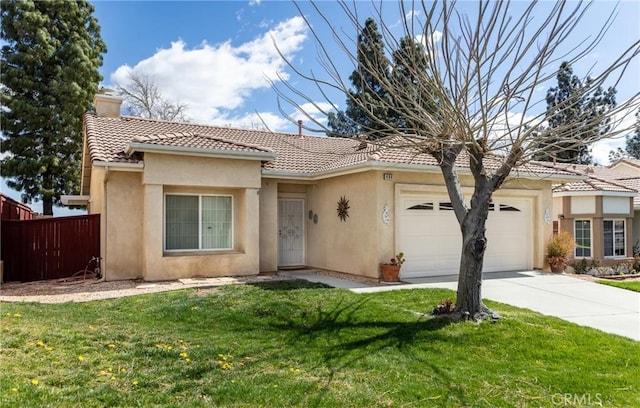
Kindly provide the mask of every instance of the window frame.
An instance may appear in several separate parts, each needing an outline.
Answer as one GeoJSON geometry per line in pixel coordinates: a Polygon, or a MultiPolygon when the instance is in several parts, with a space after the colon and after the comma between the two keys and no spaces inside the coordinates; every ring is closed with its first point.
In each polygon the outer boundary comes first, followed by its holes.
{"type": "Polygon", "coordinates": [[[576,242],[576,246],[574,250],[574,258],[582,258],[593,259],[593,223],[591,219],[577,218],[579,219],[574,219],[573,226],[573,237],[576,242]],[[590,240],[589,251],[590,255],[588,256],[582,255],[578,255],[577,252],[579,248],[577,244],[578,244],[577,240],[576,225],[577,222],[589,222],[589,242],[590,240]]]}
{"type": "Polygon", "coordinates": [[[604,258],[610,259],[617,258],[623,258],[627,257],[626,247],[627,237],[626,219],[622,218],[609,218],[603,219],[602,228],[602,235],[603,254],[604,258]],[[615,243],[615,234],[616,232],[615,227],[615,223],[620,220],[623,224],[623,255],[616,255],[615,252],[616,248],[615,243]],[[605,222],[612,222],[612,249],[613,255],[606,255],[605,230],[605,222]]]}
{"type": "Polygon", "coordinates": [[[234,196],[230,194],[202,193],[186,193],[169,192],[163,194],[163,251],[166,253],[184,253],[195,252],[199,253],[212,252],[221,252],[234,250],[235,225],[234,196]],[[167,196],[181,196],[198,197],[198,248],[180,249],[167,249],[167,206],[166,204],[167,196]],[[203,219],[203,211],[202,207],[203,197],[229,197],[231,201],[230,205],[231,213],[231,226],[230,237],[231,247],[227,248],[202,248],[203,236],[202,237],[203,219]]]}

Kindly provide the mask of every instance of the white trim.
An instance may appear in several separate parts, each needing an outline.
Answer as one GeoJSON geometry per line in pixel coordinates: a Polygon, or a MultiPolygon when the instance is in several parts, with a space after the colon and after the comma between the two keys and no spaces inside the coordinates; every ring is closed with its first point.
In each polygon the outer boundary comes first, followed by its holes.
{"type": "Polygon", "coordinates": [[[589,223],[590,244],[589,251],[591,255],[589,256],[579,256],[576,254],[577,248],[577,244],[573,255],[574,259],[580,258],[593,259],[593,243],[594,239],[593,234],[593,220],[590,218],[575,218],[573,224],[573,233],[574,241],[576,238],[576,221],[588,221],[589,223]]]}
{"type": "Polygon", "coordinates": [[[165,192],[163,195],[163,217],[162,221],[163,225],[163,252],[169,254],[193,252],[197,253],[208,252],[222,252],[234,250],[235,226],[234,197],[230,194],[204,194],[180,192],[179,193],[165,192]],[[183,196],[198,197],[198,248],[182,249],[167,249],[166,244],[166,240],[167,236],[166,231],[166,197],[170,195],[173,196],[183,196]],[[231,197],[231,247],[227,248],[202,248],[202,197],[231,197]]]}
{"type": "MultiPolygon", "coordinates": [[[[374,170],[387,171],[401,171],[420,172],[441,173],[440,167],[435,165],[426,165],[402,163],[395,164],[386,162],[376,161],[369,161],[365,163],[361,163],[337,169],[318,172],[295,172],[280,170],[267,170],[263,169],[262,174],[263,178],[278,178],[295,180],[300,179],[322,180],[322,179],[374,170]]],[[[559,181],[579,181],[586,178],[580,175],[564,175],[553,173],[536,173],[514,170],[506,180],[515,179],[550,180],[559,181]]],[[[456,167],[455,170],[460,174],[466,175],[471,173],[470,169],[462,167],[456,167]]]]}
{"type": "Polygon", "coordinates": [[[275,160],[278,154],[274,152],[237,151],[221,149],[208,149],[193,147],[180,147],[165,145],[159,145],[143,143],[130,142],[125,149],[125,153],[130,155],[136,152],[142,152],[183,155],[200,157],[221,158],[229,158],[249,160],[266,160],[268,161],[275,160]]]}
{"type": "Polygon", "coordinates": [[[112,171],[129,171],[142,172],[144,169],[144,162],[133,163],[111,162],[94,160],[96,161],[92,161],[92,165],[99,167],[108,167],[112,171]]]}
{"type": "Polygon", "coordinates": [[[62,195],[60,198],[64,206],[84,206],[88,204],[90,197],[91,196],[85,195],[62,195]]]}

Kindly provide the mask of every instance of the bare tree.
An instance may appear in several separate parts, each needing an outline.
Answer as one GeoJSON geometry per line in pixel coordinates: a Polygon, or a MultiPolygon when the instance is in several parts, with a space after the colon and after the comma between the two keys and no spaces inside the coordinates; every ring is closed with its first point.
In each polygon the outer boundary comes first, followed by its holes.
{"type": "Polygon", "coordinates": [[[180,121],[188,121],[187,111],[188,105],[178,102],[171,102],[164,98],[161,91],[158,87],[153,78],[148,75],[141,73],[136,73],[129,69],[126,84],[117,83],[117,94],[123,97],[128,113],[134,116],[171,121],[175,120],[180,121]]]}
{"type": "MultiPolygon", "coordinates": [[[[404,20],[400,34],[392,22],[385,22],[381,1],[374,17],[379,23],[387,50],[399,49],[401,38],[419,38],[424,46],[424,55],[406,54],[401,64],[405,74],[413,78],[411,87],[399,81],[395,75],[381,75],[372,68],[375,64],[360,64],[393,98],[365,101],[350,96],[348,84],[332,61],[336,60],[334,49],[327,46],[329,38],[320,38],[317,23],[306,22],[316,41],[325,73],[305,73],[288,63],[295,74],[284,86],[273,85],[281,98],[303,112],[302,103],[311,103],[321,111],[320,105],[312,96],[301,93],[293,83],[303,78],[314,83],[324,97],[338,90],[366,113],[388,108],[402,118],[407,129],[401,132],[373,115],[368,119],[391,136],[373,142],[381,149],[395,148],[412,149],[415,154],[429,154],[438,161],[463,236],[457,294],[456,313],[482,318],[492,313],[482,302],[481,291],[483,261],[487,242],[485,231],[492,194],[501,187],[514,168],[525,166],[541,148],[545,136],[545,99],[535,91],[556,77],[559,63],[564,60],[572,64],[587,56],[601,40],[614,19],[615,10],[597,27],[579,25],[591,4],[558,1],[554,3],[544,2],[519,3],[515,6],[507,1],[478,1],[472,16],[459,10],[457,2],[399,2],[400,15],[415,17],[404,20]],[[474,181],[473,194],[466,205],[457,168],[456,161],[467,163],[474,181]],[[580,30],[579,44],[567,44],[567,39],[580,30]],[[415,95],[427,96],[432,100],[415,102],[415,95]],[[426,68],[412,59],[426,57],[426,68]],[[423,21],[417,21],[415,16],[422,16],[423,21]]],[[[575,90],[575,94],[566,99],[565,104],[578,103],[607,82],[615,87],[632,61],[636,64],[640,49],[640,40],[630,45],[619,57],[599,73],[590,73],[591,80],[575,90]]],[[[575,149],[578,144],[590,143],[628,131],[619,127],[605,135],[594,133],[576,140],[573,122],[557,126],[546,140],[561,149],[575,149]]],[[[337,46],[356,66],[357,54],[349,48],[356,41],[345,38],[344,28],[334,29],[334,17],[324,13],[321,2],[312,8],[324,22],[337,46]]],[[[355,34],[362,30],[359,20],[358,2],[340,2],[342,12],[353,24],[355,34]]],[[[607,112],[610,119],[639,105],[640,92],[607,112]]],[[[601,117],[575,117],[582,123],[601,121],[601,117]]]]}

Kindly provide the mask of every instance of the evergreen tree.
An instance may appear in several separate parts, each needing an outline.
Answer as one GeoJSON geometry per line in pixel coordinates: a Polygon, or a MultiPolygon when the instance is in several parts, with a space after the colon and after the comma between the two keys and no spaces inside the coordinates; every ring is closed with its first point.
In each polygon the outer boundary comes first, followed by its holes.
{"type": "Polygon", "coordinates": [[[640,109],[635,113],[636,119],[635,129],[633,134],[627,135],[625,139],[625,146],[624,150],[619,147],[615,150],[610,151],[609,155],[609,159],[612,163],[620,159],[627,157],[638,159],[640,159],[640,109]]]}
{"type": "Polygon", "coordinates": [[[424,73],[428,73],[427,58],[424,46],[407,36],[400,39],[399,48],[393,52],[392,57],[393,64],[392,77],[392,86],[395,91],[391,96],[393,109],[389,111],[389,123],[401,133],[410,134],[420,134],[423,127],[415,118],[429,116],[437,118],[437,99],[432,93],[432,89],[430,85],[422,83],[426,77],[424,73]],[[409,118],[403,112],[413,112],[409,118]]]}
{"type": "Polygon", "coordinates": [[[555,161],[580,164],[590,164],[592,160],[588,144],[581,142],[585,140],[593,140],[594,136],[606,134],[610,128],[610,120],[607,114],[615,105],[615,88],[610,87],[606,90],[599,86],[591,94],[585,91],[593,88],[591,79],[582,80],[574,74],[571,65],[563,61],[557,75],[558,86],[549,89],[546,96],[547,108],[546,118],[549,125],[541,134],[544,140],[541,144],[540,152],[534,159],[545,161],[555,161]],[[554,138],[554,129],[563,128],[570,124],[571,126],[570,132],[572,140],[554,138]]]}
{"type": "Polygon", "coordinates": [[[640,109],[635,113],[636,121],[634,133],[626,137],[626,142],[625,151],[628,156],[636,159],[640,159],[640,109]]]}
{"type": "Polygon", "coordinates": [[[3,176],[7,178],[8,186],[22,192],[22,201],[29,203],[36,199],[43,200],[43,214],[53,215],[53,205],[59,203],[60,195],[78,192],[82,146],[82,115],[89,109],[101,77],[97,69],[102,65],[102,54],[107,51],[100,35],[100,28],[93,14],[94,7],[86,0],[61,1],[6,0],[1,4],[1,37],[3,41],[0,64],[2,93],[2,152],[7,154],[1,161],[3,176]]]}
{"type": "Polygon", "coordinates": [[[345,111],[333,112],[328,115],[329,136],[358,137],[363,133],[367,135],[369,139],[375,139],[385,136],[385,129],[388,129],[389,109],[385,102],[390,97],[383,83],[388,77],[390,70],[389,62],[384,53],[384,47],[381,35],[374,19],[368,18],[357,39],[357,57],[358,65],[349,78],[353,86],[349,93],[347,98],[345,111]]]}

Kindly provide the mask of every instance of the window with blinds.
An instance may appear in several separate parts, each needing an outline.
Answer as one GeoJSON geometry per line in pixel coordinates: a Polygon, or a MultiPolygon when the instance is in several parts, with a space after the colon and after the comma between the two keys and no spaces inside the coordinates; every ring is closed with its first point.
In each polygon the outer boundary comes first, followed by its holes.
{"type": "Polygon", "coordinates": [[[223,195],[189,195],[167,194],[165,198],[165,250],[170,251],[193,250],[214,250],[233,249],[233,204],[231,196],[223,195]]]}

